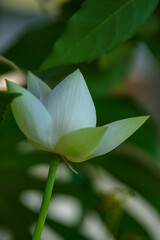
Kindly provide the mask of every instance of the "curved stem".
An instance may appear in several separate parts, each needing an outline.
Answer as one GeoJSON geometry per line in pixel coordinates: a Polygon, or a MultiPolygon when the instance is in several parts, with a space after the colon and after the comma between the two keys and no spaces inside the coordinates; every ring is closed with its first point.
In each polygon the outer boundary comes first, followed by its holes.
{"type": "Polygon", "coordinates": [[[10,60],[1,55],[0,56],[0,61],[1,61],[7,64],[17,71],[20,72],[21,72],[20,68],[13,62],[10,60]]]}
{"type": "Polygon", "coordinates": [[[55,160],[51,160],[48,176],[47,182],[43,198],[39,215],[37,223],[34,234],[33,239],[34,240],[40,240],[42,232],[45,222],[47,215],[49,205],[52,193],[52,191],[56,174],[56,172],[58,165],[58,159],[53,159],[55,160]]]}

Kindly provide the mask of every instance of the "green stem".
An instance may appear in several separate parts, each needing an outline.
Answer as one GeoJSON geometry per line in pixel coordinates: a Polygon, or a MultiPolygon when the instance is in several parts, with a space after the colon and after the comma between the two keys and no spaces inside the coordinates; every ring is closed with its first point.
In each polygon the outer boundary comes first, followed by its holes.
{"type": "Polygon", "coordinates": [[[34,240],[40,240],[42,232],[45,222],[47,215],[49,205],[52,193],[52,191],[54,183],[56,172],[58,165],[58,159],[53,159],[55,160],[51,160],[48,176],[47,182],[43,198],[39,215],[37,223],[34,234],[33,239],[34,240]]]}

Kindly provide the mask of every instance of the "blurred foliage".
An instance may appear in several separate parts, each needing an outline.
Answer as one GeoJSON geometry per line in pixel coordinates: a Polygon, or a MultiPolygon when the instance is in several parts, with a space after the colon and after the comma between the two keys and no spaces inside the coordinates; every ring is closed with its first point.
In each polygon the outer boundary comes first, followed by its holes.
{"type": "Polygon", "coordinates": [[[6,52],[5,57],[11,60],[16,63],[19,67],[26,69],[37,69],[44,59],[46,58],[50,51],[53,44],[57,39],[63,28],[64,23],[61,22],[53,23],[48,22],[50,23],[41,24],[41,26],[34,26],[30,29],[22,36],[18,42],[17,42],[6,52]]]}
{"type": "MultiPolygon", "coordinates": [[[[117,120],[134,116],[150,114],[138,101],[134,101],[133,96],[126,89],[126,84],[134,50],[139,42],[145,42],[159,62],[160,56],[159,42],[160,28],[159,4],[155,10],[158,1],[140,0],[133,0],[96,1],[92,0],[81,1],[72,0],[62,6],[61,14],[58,18],[45,21],[37,26],[32,25],[17,38],[5,51],[4,56],[15,63],[23,71],[31,70],[53,87],[71,72],[78,68],[82,71],[95,103],[98,119],[98,126],[117,120]],[[39,71],[42,62],[46,63],[45,71],[39,71]],[[85,35],[90,36],[81,41],[85,35]],[[112,50],[110,53],[105,53],[112,50]]],[[[85,236],[81,230],[85,217],[89,211],[95,211],[105,226],[116,240],[158,240],[143,221],[136,218],[124,207],[129,198],[135,198],[139,195],[148,203],[159,216],[160,206],[159,128],[155,124],[152,114],[150,120],[122,145],[108,154],[80,164],[72,164],[79,173],[78,177],[70,173],[71,178],[70,182],[57,179],[54,189],[54,196],[61,194],[74,197],[79,200],[82,206],[82,212],[79,221],[72,226],[63,223],[50,217],[47,218],[47,224],[55,231],[66,240],[89,240],[93,238],[85,236]],[[107,193],[96,189],[94,183],[100,176],[92,174],[91,167],[97,171],[101,169],[112,176],[125,186],[114,187],[107,193]]],[[[31,240],[30,226],[37,220],[37,212],[24,205],[20,199],[21,194],[25,191],[29,190],[44,192],[45,180],[29,174],[29,170],[34,166],[50,161],[51,154],[35,150],[28,151],[21,144],[26,139],[18,128],[8,105],[16,95],[0,92],[0,99],[0,228],[7,228],[12,232],[15,240],[31,240]]],[[[0,74],[8,71],[7,67],[1,63],[0,74]]],[[[103,184],[108,185],[107,181],[103,184]]]]}
{"type": "Polygon", "coordinates": [[[8,104],[11,103],[14,98],[19,96],[21,94],[16,93],[18,94],[8,94],[4,92],[0,92],[0,100],[1,104],[0,109],[0,125],[3,120],[3,117],[6,111],[7,107],[8,104]]]}

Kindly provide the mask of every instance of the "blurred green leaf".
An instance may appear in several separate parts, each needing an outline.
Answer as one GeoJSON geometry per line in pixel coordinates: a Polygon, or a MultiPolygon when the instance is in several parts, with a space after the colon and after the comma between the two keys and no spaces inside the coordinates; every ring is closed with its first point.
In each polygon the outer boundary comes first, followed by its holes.
{"type": "Polygon", "coordinates": [[[7,108],[8,104],[10,104],[14,98],[20,96],[20,94],[16,93],[18,94],[9,94],[4,92],[0,92],[0,125],[3,120],[4,115],[7,108]]]}
{"type": "Polygon", "coordinates": [[[62,14],[65,19],[67,19],[73,15],[76,11],[78,11],[81,5],[85,0],[69,0],[71,1],[66,1],[62,7],[62,10],[63,14],[62,14]]]}
{"type": "Polygon", "coordinates": [[[154,1],[146,0],[119,0],[121,1],[114,0],[110,1],[102,0],[99,1],[95,0],[88,0],[83,4],[81,9],[72,16],[68,22],[68,25],[65,31],[55,44],[49,56],[42,65],[42,69],[45,69],[54,66],[73,63],[76,63],[84,61],[90,61],[94,59],[103,53],[108,52],[117,46],[122,42],[130,38],[145,21],[156,7],[158,0],[152,0],[154,1]]]}

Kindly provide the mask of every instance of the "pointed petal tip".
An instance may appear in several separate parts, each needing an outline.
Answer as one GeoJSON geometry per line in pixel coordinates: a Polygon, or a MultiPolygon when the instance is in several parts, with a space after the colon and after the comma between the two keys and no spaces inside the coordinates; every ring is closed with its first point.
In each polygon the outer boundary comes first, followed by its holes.
{"type": "Polygon", "coordinates": [[[28,80],[30,77],[31,76],[34,74],[30,71],[28,71],[28,80]]]}
{"type": "Polygon", "coordinates": [[[80,69],[78,68],[73,72],[80,72],[80,69]]]}
{"type": "Polygon", "coordinates": [[[9,91],[9,89],[10,81],[7,79],[5,79],[6,84],[7,88],[7,91],[9,91]]]}
{"type": "Polygon", "coordinates": [[[81,73],[80,69],[79,68],[75,70],[75,72],[80,73],[81,73]]]}
{"type": "Polygon", "coordinates": [[[11,82],[7,79],[4,79],[7,85],[8,82],[11,82]]]}
{"type": "Polygon", "coordinates": [[[19,86],[19,85],[13,82],[8,80],[9,79],[5,79],[7,87],[7,89],[10,93],[12,91],[16,91],[17,86],[19,86]]]}
{"type": "Polygon", "coordinates": [[[49,86],[43,81],[33,73],[30,70],[28,73],[28,78],[27,89],[35,96],[39,99],[42,100],[49,94],[51,90],[49,86]]]}
{"type": "Polygon", "coordinates": [[[142,124],[147,121],[150,117],[151,116],[147,115],[145,116],[141,116],[135,117],[138,119],[142,122],[142,124]]]}
{"type": "Polygon", "coordinates": [[[30,81],[34,79],[34,77],[37,77],[30,71],[29,70],[27,76],[28,74],[28,79],[27,77],[28,81],[30,81]]]}
{"type": "Polygon", "coordinates": [[[79,75],[79,77],[82,76],[83,77],[82,73],[81,73],[80,69],[76,69],[75,71],[70,74],[74,75],[78,77],[79,75]]]}
{"type": "Polygon", "coordinates": [[[33,80],[34,76],[32,72],[30,71],[28,71],[27,78],[27,89],[29,84],[29,83],[31,80],[32,78],[33,80]]]}
{"type": "Polygon", "coordinates": [[[69,75],[71,78],[80,83],[85,83],[85,84],[87,87],[85,79],[81,71],[79,70],[81,69],[77,69],[69,75]]]}
{"type": "Polygon", "coordinates": [[[108,126],[108,130],[102,139],[100,143],[95,151],[93,155],[96,156],[102,155],[107,153],[111,151],[118,146],[128,138],[142,126],[150,116],[137,116],[139,117],[135,117],[124,119],[110,123],[110,124],[105,125],[108,126]]]}
{"type": "Polygon", "coordinates": [[[146,120],[150,118],[150,115],[143,116],[146,118],[146,120]]]}
{"type": "Polygon", "coordinates": [[[5,79],[6,84],[8,84],[13,83],[7,79],[5,79]]]}

